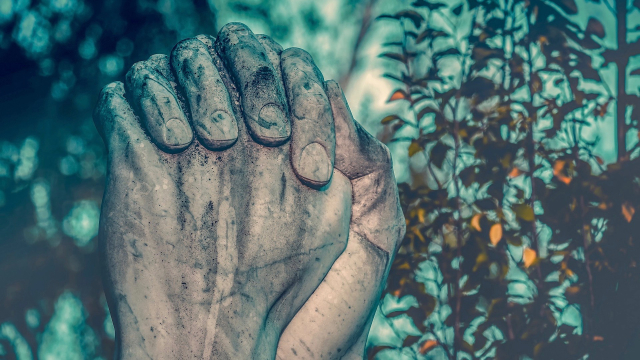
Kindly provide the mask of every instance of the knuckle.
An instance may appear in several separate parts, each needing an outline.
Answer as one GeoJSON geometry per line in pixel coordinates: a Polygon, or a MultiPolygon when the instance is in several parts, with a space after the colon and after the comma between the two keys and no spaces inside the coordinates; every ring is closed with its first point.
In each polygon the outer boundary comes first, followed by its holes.
{"type": "Polygon", "coordinates": [[[172,63],[176,61],[181,61],[188,57],[192,55],[194,47],[195,49],[198,43],[202,44],[202,42],[196,39],[184,39],[177,43],[174,47],[171,52],[171,59],[172,63]]]}
{"type": "Polygon", "coordinates": [[[196,39],[204,44],[210,48],[212,47],[216,40],[216,38],[210,35],[202,34],[198,35],[193,38],[196,39]]]}
{"type": "Polygon", "coordinates": [[[164,54],[153,54],[148,58],[147,62],[159,62],[168,61],[168,56],[164,54]]]}
{"type": "Polygon", "coordinates": [[[278,54],[282,54],[283,50],[282,46],[279,44],[269,36],[264,34],[260,34],[256,35],[257,39],[263,44],[263,46],[271,48],[274,51],[278,54]]]}
{"type": "Polygon", "coordinates": [[[302,49],[296,47],[292,47],[287,49],[283,51],[281,56],[283,60],[288,59],[298,58],[303,60],[307,62],[313,62],[313,60],[310,54],[306,51],[302,49]]]}
{"type": "Polygon", "coordinates": [[[145,70],[146,70],[146,65],[145,61],[139,61],[135,63],[134,63],[129,70],[126,75],[126,80],[128,84],[132,84],[134,80],[136,80],[141,73],[145,70]]]}
{"type": "Polygon", "coordinates": [[[228,33],[242,33],[250,31],[250,30],[247,25],[244,24],[239,22],[230,22],[222,27],[219,32],[223,34],[228,33]]]}
{"type": "Polygon", "coordinates": [[[331,113],[331,109],[325,95],[324,94],[318,93],[307,93],[298,97],[295,102],[294,109],[296,117],[301,118],[305,118],[318,119],[326,114],[331,113]]]}

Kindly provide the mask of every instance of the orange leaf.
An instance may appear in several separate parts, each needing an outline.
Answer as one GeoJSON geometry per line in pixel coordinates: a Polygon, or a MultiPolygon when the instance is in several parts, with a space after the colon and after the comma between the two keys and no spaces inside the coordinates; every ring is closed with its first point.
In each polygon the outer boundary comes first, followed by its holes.
{"type": "Polygon", "coordinates": [[[556,160],[553,166],[553,174],[562,182],[568,185],[571,181],[573,179],[562,174],[562,170],[563,170],[566,164],[566,160],[556,160]]]}
{"type": "Polygon", "coordinates": [[[627,202],[622,205],[622,213],[625,218],[630,223],[635,213],[635,208],[628,202],[627,202]]]}
{"type": "Polygon", "coordinates": [[[536,251],[530,248],[526,247],[523,252],[523,260],[525,268],[529,267],[533,264],[537,257],[537,255],[536,251]]]}
{"type": "Polygon", "coordinates": [[[510,178],[515,178],[523,174],[525,172],[520,169],[516,167],[514,167],[510,172],[508,175],[510,178]]]}
{"type": "Polygon", "coordinates": [[[604,160],[600,157],[599,156],[595,156],[595,158],[599,165],[600,163],[600,165],[604,164],[604,160]]]}
{"type": "Polygon", "coordinates": [[[566,163],[566,161],[562,160],[556,160],[553,166],[553,172],[554,176],[559,176],[561,175],[561,171],[563,170],[566,163]]]}
{"type": "Polygon", "coordinates": [[[481,231],[480,222],[479,224],[480,219],[482,216],[482,214],[475,214],[472,218],[470,222],[470,226],[478,231],[481,231]]]}
{"type": "Polygon", "coordinates": [[[497,223],[492,226],[490,230],[490,235],[489,233],[491,243],[495,246],[497,245],[502,238],[503,234],[503,229],[501,224],[497,223]]]}
{"type": "Polygon", "coordinates": [[[405,99],[407,98],[407,94],[402,90],[396,90],[391,96],[387,102],[389,102],[397,100],[405,99]]]}
{"type": "Polygon", "coordinates": [[[602,341],[605,339],[601,336],[593,336],[592,340],[595,341],[602,341]]]}
{"type": "Polygon", "coordinates": [[[569,185],[572,180],[572,178],[562,175],[558,175],[557,178],[562,182],[568,185],[569,185]]]}
{"type": "Polygon", "coordinates": [[[580,290],[580,287],[578,286],[570,286],[572,287],[568,287],[565,291],[566,294],[573,295],[577,294],[580,290]]]}
{"type": "Polygon", "coordinates": [[[602,204],[601,202],[598,206],[598,208],[603,210],[607,210],[608,207],[606,203],[604,201],[602,204]]]}
{"type": "Polygon", "coordinates": [[[438,345],[438,341],[436,340],[431,339],[424,342],[420,347],[419,352],[424,355],[425,354],[438,345]]]}

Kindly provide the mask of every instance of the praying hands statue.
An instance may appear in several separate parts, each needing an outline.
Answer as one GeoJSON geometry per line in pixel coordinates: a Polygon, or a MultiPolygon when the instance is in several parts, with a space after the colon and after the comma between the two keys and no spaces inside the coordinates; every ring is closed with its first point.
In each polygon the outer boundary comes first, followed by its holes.
{"type": "Polygon", "coordinates": [[[369,329],[395,253],[406,228],[400,205],[389,150],[355,122],[337,82],[325,81],[310,55],[299,48],[284,49],[266,35],[255,35],[244,24],[230,23],[223,27],[216,38],[204,35],[178,42],[169,56],[155,55],[132,66],[124,83],[116,82],[104,87],[93,118],[108,148],[108,176],[101,214],[99,240],[106,294],[116,330],[116,360],[169,359],[363,359],[369,329]]]}

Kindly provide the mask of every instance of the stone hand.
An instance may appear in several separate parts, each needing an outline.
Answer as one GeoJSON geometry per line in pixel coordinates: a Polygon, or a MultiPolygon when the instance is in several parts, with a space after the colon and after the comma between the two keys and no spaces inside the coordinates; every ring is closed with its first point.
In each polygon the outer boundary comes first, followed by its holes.
{"type": "Polygon", "coordinates": [[[320,285],[289,324],[281,337],[277,352],[277,360],[298,359],[364,359],[367,336],[394,256],[405,233],[405,220],[401,209],[389,151],[385,146],[367,132],[354,120],[343,94],[337,83],[330,80],[325,83],[326,92],[330,101],[335,122],[336,142],[335,168],[350,180],[352,191],[352,204],[347,247],[334,264],[320,285]]]}
{"type": "Polygon", "coordinates": [[[94,119],[109,149],[109,169],[101,221],[100,242],[105,270],[105,286],[117,333],[118,359],[174,359],[191,358],[268,359],[277,358],[362,358],[368,329],[395,249],[405,230],[387,149],[354,122],[338,86],[333,81],[325,82],[309,55],[298,49],[284,50],[266,36],[254,35],[242,24],[228,24],[220,32],[217,40],[203,35],[177,44],[170,57],[157,55],[132,67],[125,86],[117,82],[104,88],[94,119]]]}
{"type": "Polygon", "coordinates": [[[242,24],[225,25],[216,40],[204,36],[178,43],[170,57],[156,55],[131,67],[125,85],[117,82],[104,87],[94,118],[108,148],[108,175],[101,216],[99,240],[105,275],[105,289],[116,329],[117,359],[275,359],[279,337],[296,312],[316,289],[346,245],[351,207],[351,187],[348,178],[333,169],[335,139],[332,113],[323,86],[323,79],[306,53],[293,49],[284,52],[266,37],[256,37],[242,24]],[[288,139],[293,132],[290,145],[275,146],[288,139]],[[284,88],[291,95],[287,105],[284,88]],[[290,125],[288,104],[293,114],[290,125]],[[308,187],[323,187],[321,192],[308,187]]]}

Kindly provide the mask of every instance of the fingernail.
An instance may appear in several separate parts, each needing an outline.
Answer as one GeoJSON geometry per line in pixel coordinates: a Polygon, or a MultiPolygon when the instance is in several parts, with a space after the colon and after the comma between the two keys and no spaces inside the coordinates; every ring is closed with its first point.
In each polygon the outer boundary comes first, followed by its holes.
{"type": "Polygon", "coordinates": [[[287,138],[288,136],[286,127],[287,121],[283,112],[280,107],[274,104],[268,104],[263,106],[259,114],[259,118],[256,124],[263,128],[260,132],[260,136],[275,139],[287,138]]]}
{"type": "Polygon", "coordinates": [[[168,145],[176,146],[180,146],[185,145],[191,142],[191,131],[187,127],[181,120],[175,118],[171,118],[165,123],[163,136],[165,141],[168,145]]]}
{"type": "Polygon", "coordinates": [[[209,121],[199,121],[196,123],[199,128],[201,133],[199,139],[207,147],[214,150],[220,150],[228,147],[234,143],[238,137],[238,132],[237,123],[234,117],[233,117],[225,111],[219,110],[213,113],[210,117],[207,117],[209,121]]]}
{"type": "Polygon", "coordinates": [[[315,142],[306,146],[302,151],[297,169],[300,176],[304,177],[304,178],[313,182],[324,183],[328,182],[332,173],[332,166],[325,149],[321,144],[315,142]]]}
{"type": "Polygon", "coordinates": [[[212,114],[212,120],[215,129],[217,129],[220,133],[218,136],[214,135],[215,138],[220,140],[233,139],[237,138],[238,132],[235,119],[230,116],[226,111],[219,110],[212,114]]]}

